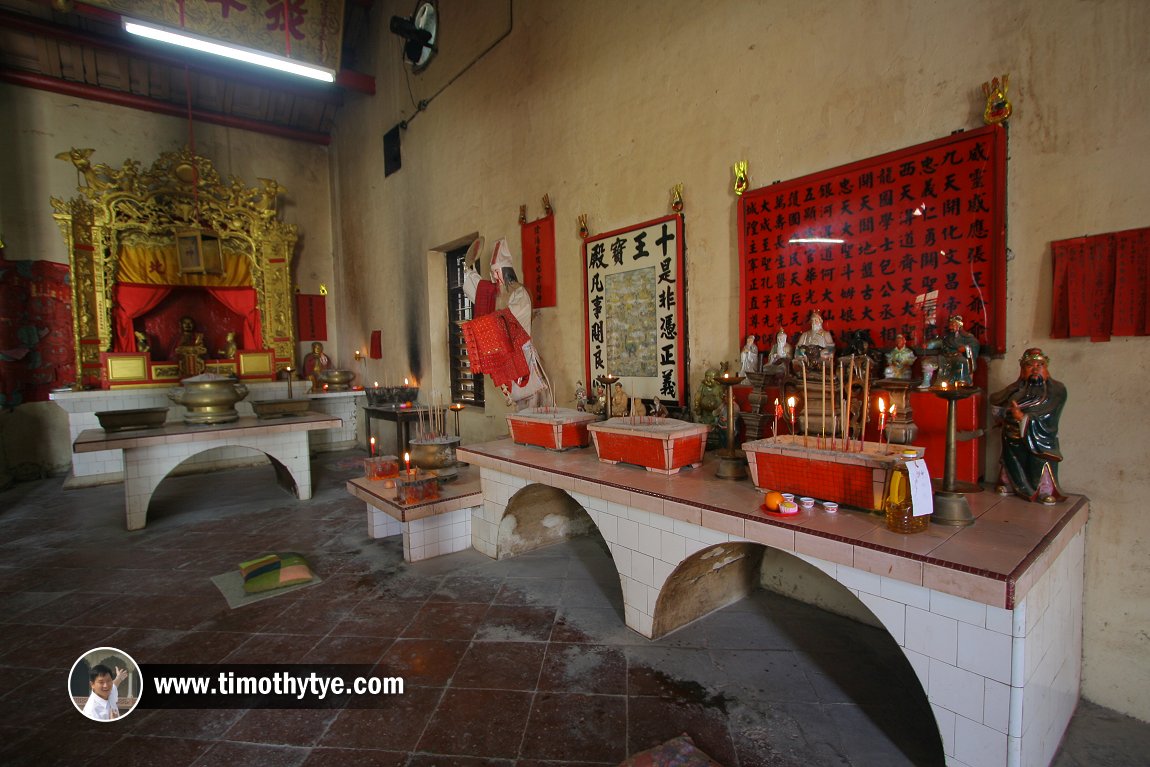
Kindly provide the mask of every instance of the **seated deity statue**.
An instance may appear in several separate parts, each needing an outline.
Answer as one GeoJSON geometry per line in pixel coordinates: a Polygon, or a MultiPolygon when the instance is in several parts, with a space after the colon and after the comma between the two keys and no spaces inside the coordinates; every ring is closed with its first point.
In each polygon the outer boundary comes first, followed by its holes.
{"type": "Polygon", "coordinates": [[[768,353],[766,366],[772,368],[780,365],[785,366],[790,362],[794,348],[788,343],[788,335],[784,328],[780,328],[776,335],[775,342],[768,353]]]}
{"type": "Polygon", "coordinates": [[[895,346],[886,356],[887,364],[884,370],[884,377],[890,379],[911,379],[912,369],[915,359],[915,355],[912,349],[907,346],[905,335],[898,333],[895,338],[895,346]]]}
{"type": "Polygon", "coordinates": [[[206,369],[204,358],[207,354],[207,349],[204,343],[204,333],[195,331],[195,322],[190,316],[180,318],[180,335],[171,357],[177,362],[179,376],[181,379],[202,374],[206,369]]]}
{"type": "Polygon", "coordinates": [[[800,368],[804,366],[808,367],[820,360],[824,361],[833,359],[835,350],[835,343],[831,332],[824,329],[821,313],[816,310],[811,313],[809,328],[801,334],[795,347],[793,364],[800,368]]]}
{"type": "Polygon", "coordinates": [[[331,360],[324,350],[323,343],[313,342],[311,352],[304,357],[302,367],[304,377],[312,380],[313,392],[321,386],[320,375],[325,371],[331,369],[331,360]]]}

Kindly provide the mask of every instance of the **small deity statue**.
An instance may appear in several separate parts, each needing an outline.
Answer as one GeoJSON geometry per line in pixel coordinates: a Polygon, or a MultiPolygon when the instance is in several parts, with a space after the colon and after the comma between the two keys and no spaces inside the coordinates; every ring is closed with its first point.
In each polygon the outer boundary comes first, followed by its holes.
{"type": "Polygon", "coordinates": [[[611,398],[611,412],[613,417],[627,415],[630,399],[621,382],[615,382],[611,398]]]}
{"type": "Polygon", "coordinates": [[[991,396],[992,415],[1002,428],[1002,440],[998,492],[1003,495],[1014,493],[1028,500],[1050,505],[1064,499],[1058,485],[1058,466],[1062,459],[1058,435],[1059,420],[1067,398],[1066,386],[1051,378],[1048,369],[1048,357],[1038,348],[1030,348],[1019,358],[1020,370],[1018,380],[991,396]]]}
{"type": "Polygon", "coordinates": [[[884,377],[890,379],[910,379],[915,358],[913,350],[908,347],[904,334],[900,333],[895,336],[895,347],[886,355],[887,363],[884,369],[884,377]]]}
{"type": "MultiPolygon", "coordinates": [[[[939,382],[944,381],[951,385],[973,385],[973,373],[976,368],[980,347],[978,340],[974,335],[963,330],[963,318],[959,315],[952,315],[948,321],[948,329],[944,335],[929,342],[927,348],[939,350],[937,365],[939,382]]],[[[924,363],[924,378],[926,378],[925,367],[924,363]]]]}
{"type": "Polygon", "coordinates": [[[599,382],[594,382],[592,388],[592,396],[588,401],[586,405],[586,411],[595,414],[604,414],[606,405],[606,393],[604,385],[599,382]]]}
{"type": "Polygon", "coordinates": [[[180,379],[199,375],[205,371],[204,358],[207,354],[207,349],[203,341],[204,333],[195,331],[195,322],[190,316],[180,318],[180,335],[172,356],[177,363],[180,379]]]}
{"type": "Polygon", "coordinates": [[[588,403],[586,388],[581,380],[576,382],[575,393],[576,409],[581,412],[586,412],[588,403]]]}
{"type": "Polygon", "coordinates": [[[718,423],[720,413],[723,409],[723,387],[717,380],[717,371],[713,368],[707,368],[704,374],[704,378],[697,391],[694,404],[696,416],[699,422],[714,426],[718,423]]]}
{"type": "Polygon", "coordinates": [[[136,351],[140,353],[150,353],[150,344],[146,333],[139,331],[135,331],[134,334],[136,346],[136,351]]]}
{"type": "Polygon", "coordinates": [[[798,367],[809,366],[816,360],[828,361],[834,358],[835,344],[832,333],[824,329],[821,313],[816,310],[810,314],[809,328],[801,334],[795,347],[793,363],[798,367]]]}
{"type": "Polygon", "coordinates": [[[759,372],[760,368],[759,349],[755,342],[757,337],[753,334],[747,336],[740,355],[740,368],[739,375],[744,376],[748,373],[759,372]]]}
{"type": "Polygon", "coordinates": [[[669,416],[668,410],[663,404],[657,394],[653,399],[652,405],[649,414],[654,417],[659,418],[665,418],[669,416]]]}
{"type": "Polygon", "coordinates": [[[793,352],[793,348],[788,342],[788,336],[785,329],[781,328],[777,331],[775,343],[768,354],[767,367],[772,367],[780,365],[785,367],[789,362],[793,352]]]}
{"type": "Polygon", "coordinates": [[[302,364],[303,376],[312,381],[312,390],[316,391],[321,387],[320,375],[331,368],[331,361],[324,351],[323,343],[313,342],[310,353],[305,356],[302,364]]]}
{"type": "Polygon", "coordinates": [[[230,331],[226,334],[225,343],[225,348],[219,351],[220,357],[224,359],[235,359],[237,352],[237,344],[234,331],[230,331]]]}

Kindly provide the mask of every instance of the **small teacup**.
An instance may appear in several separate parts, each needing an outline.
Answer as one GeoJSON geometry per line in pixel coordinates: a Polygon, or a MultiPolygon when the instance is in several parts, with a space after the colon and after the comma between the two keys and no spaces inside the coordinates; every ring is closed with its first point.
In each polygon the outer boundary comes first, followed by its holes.
{"type": "Polygon", "coordinates": [[[812,497],[801,497],[799,500],[801,507],[808,510],[813,508],[815,502],[812,497]]]}
{"type": "Polygon", "coordinates": [[[833,502],[824,502],[823,505],[824,510],[826,513],[833,514],[837,513],[840,504],[833,502]]]}

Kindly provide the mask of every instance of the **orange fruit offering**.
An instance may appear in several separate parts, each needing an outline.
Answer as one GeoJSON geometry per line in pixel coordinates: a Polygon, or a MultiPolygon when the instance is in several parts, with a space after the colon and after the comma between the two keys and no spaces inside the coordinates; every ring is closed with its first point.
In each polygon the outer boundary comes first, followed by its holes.
{"type": "Polygon", "coordinates": [[[782,494],[779,492],[771,490],[767,492],[764,497],[763,507],[768,511],[777,511],[780,503],[784,500],[782,494]]]}

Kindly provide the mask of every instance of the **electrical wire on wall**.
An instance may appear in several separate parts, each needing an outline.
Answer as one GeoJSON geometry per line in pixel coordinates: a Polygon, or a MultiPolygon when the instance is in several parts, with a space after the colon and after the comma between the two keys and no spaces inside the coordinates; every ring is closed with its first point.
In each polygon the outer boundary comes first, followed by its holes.
{"type": "MultiPolygon", "coordinates": [[[[403,51],[400,52],[405,72],[405,78],[410,100],[415,112],[409,117],[398,123],[399,127],[405,130],[420,112],[425,111],[433,100],[442,93],[473,66],[483,58],[508,36],[514,29],[513,6],[513,0],[508,0],[508,24],[505,30],[482,51],[427,99],[417,101],[413,92],[411,78],[413,71],[407,67],[403,51]]],[[[436,11],[438,15],[438,3],[435,3],[436,11]]]]}

